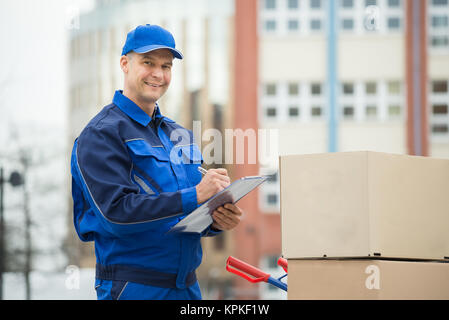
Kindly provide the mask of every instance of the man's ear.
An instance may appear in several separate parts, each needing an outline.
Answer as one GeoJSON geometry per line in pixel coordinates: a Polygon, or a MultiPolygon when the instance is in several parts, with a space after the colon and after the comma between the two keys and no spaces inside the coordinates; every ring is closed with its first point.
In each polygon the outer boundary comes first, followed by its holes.
{"type": "Polygon", "coordinates": [[[128,73],[129,65],[129,60],[130,60],[128,56],[124,55],[120,57],[120,66],[122,70],[125,74],[128,73]]]}

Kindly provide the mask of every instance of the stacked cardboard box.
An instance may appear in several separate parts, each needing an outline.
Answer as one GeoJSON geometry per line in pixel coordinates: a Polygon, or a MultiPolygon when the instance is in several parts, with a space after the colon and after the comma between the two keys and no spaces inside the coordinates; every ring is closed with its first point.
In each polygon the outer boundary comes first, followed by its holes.
{"type": "Polygon", "coordinates": [[[449,160],[371,152],[347,152],[340,153],[280,156],[282,255],[289,260],[288,299],[449,299],[449,160]]]}

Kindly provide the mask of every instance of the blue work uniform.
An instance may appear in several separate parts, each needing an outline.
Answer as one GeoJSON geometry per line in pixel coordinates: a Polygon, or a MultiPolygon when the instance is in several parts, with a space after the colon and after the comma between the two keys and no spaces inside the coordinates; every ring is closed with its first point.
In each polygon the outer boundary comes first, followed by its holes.
{"type": "Polygon", "coordinates": [[[209,227],[200,234],[190,233],[167,233],[171,227],[198,207],[195,187],[200,181],[202,176],[198,169],[203,160],[199,148],[193,141],[193,133],[161,114],[157,104],[152,118],[120,91],[116,91],[112,103],[104,107],[87,125],[75,141],[71,157],[72,191],[74,206],[74,223],[77,234],[82,241],[95,241],[96,267],[96,287],[98,299],[202,299],[195,272],[202,259],[201,237],[215,235],[220,232],[209,227]]]}

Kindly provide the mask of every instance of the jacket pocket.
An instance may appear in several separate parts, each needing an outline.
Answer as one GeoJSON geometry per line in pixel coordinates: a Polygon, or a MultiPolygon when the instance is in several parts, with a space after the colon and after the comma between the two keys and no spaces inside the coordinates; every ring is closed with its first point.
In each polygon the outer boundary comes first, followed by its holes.
{"type": "Polygon", "coordinates": [[[156,146],[151,145],[142,139],[132,139],[126,141],[126,144],[131,153],[131,157],[151,157],[163,162],[169,162],[169,157],[166,152],[162,145],[154,145],[156,146]]]}
{"type": "Polygon", "coordinates": [[[172,171],[169,156],[162,145],[156,145],[154,146],[142,139],[134,139],[126,141],[129,154],[133,162],[133,169],[131,173],[133,180],[144,192],[149,193],[152,191],[157,194],[166,191],[176,191],[176,179],[172,171]]]}

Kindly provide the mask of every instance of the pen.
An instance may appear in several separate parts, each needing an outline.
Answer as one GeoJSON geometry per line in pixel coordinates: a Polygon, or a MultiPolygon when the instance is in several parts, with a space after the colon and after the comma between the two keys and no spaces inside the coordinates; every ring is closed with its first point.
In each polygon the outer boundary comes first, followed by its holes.
{"type": "Polygon", "coordinates": [[[201,174],[205,175],[207,172],[207,170],[200,166],[198,168],[198,172],[199,170],[201,174]]]}

